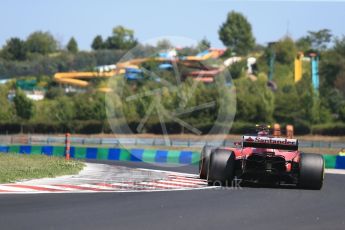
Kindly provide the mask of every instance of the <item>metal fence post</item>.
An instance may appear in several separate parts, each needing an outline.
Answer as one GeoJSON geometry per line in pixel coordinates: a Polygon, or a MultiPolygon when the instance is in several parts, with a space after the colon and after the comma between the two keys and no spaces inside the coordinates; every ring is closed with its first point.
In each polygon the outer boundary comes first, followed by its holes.
{"type": "Polygon", "coordinates": [[[66,160],[70,160],[70,134],[68,133],[66,133],[65,142],[65,158],[66,160]]]}

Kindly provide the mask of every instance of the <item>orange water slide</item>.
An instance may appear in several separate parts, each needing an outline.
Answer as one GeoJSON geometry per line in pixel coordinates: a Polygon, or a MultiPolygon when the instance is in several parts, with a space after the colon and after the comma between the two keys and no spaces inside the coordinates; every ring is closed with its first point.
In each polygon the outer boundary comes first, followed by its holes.
{"type": "Polygon", "coordinates": [[[68,84],[80,87],[85,87],[89,86],[89,82],[86,80],[88,79],[103,78],[109,78],[115,75],[120,74],[124,74],[126,68],[138,68],[138,64],[149,61],[150,60],[161,61],[165,61],[161,58],[142,58],[138,59],[134,59],[129,61],[123,62],[117,64],[116,69],[110,71],[104,72],[66,72],[56,73],[54,76],[54,80],[59,83],[66,84],[68,84]]]}
{"type": "Polygon", "coordinates": [[[109,78],[117,74],[121,73],[121,71],[115,70],[116,71],[104,72],[76,72],[56,73],[54,76],[54,80],[59,83],[73,85],[81,87],[85,87],[89,85],[89,82],[84,80],[86,79],[103,78],[109,78]]]}
{"type": "Polygon", "coordinates": [[[217,58],[224,54],[225,51],[222,49],[210,49],[209,52],[203,55],[199,56],[188,56],[187,55],[186,60],[195,61],[202,61],[212,58],[217,58]]]}
{"type": "MultiPolygon", "coordinates": [[[[126,68],[138,68],[138,65],[145,62],[152,61],[162,62],[169,61],[174,61],[166,58],[156,57],[158,58],[139,58],[123,62],[117,63],[116,69],[106,72],[66,72],[56,73],[54,76],[54,80],[59,83],[72,85],[80,87],[85,87],[89,86],[88,79],[103,78],[109,78],[115,75],[120,74],[124,74],[126,68]]],[[[204,55],[200,56],[189,56],[184,60],[193,61],[199,61],[206,60],[212,58],[216,58],[220,56],[224,53],[224,50],[218,49],[210,49],[209,52],[204,55]]]]}

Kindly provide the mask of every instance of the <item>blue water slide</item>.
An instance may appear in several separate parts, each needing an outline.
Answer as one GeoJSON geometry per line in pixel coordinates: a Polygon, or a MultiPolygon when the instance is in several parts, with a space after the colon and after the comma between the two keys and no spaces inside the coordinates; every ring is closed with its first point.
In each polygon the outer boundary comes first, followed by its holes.
{"type": "Polygon", "coordinates": [[[318,91],[319,87],[319,73],[318,68],[319,70],[319,58],[317,55],[316,57],[312,57],[311,65],[312,71],[312,81],[313,87],[315,91],[318,91]]]}
{"type": "Polygon", "coordinates": [[[159,65],[159,69],[172,69],[173,68],[172,64],[168,63],[163,63],[159,65]]]}
{"type": "Polygon", "coordinates": [[[210,53],[210,51],[208,50],[204,50],[206,51],[203,51],[199,53],[195,56],[200,57],[201,57],[206,55],[210,53]]]}
{"type": "Polygon", "coordinates": [[[133,68],[126,68],[125,77],[128,80],[138,80],[143,79],[143,71],[139,69],[133,68]]]}

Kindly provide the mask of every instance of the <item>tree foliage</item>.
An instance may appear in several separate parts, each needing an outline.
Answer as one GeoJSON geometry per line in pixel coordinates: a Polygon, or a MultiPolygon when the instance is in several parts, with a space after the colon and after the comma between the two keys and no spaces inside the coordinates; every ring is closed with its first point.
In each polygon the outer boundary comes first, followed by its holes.
{"type": "Polygon", "coordinates": [[[312,48],[312,46],[310,38],[307,36],[305,36],[300,38],[295,42],[296,48],[297,46],[298,51],[305,52],[307,52],[311,50],[312,48]]]}
{"type": "Polygon", "coordinates": [[[289,37],[285,37],[274,45],[275,55],[276,57],[276,61],[282,64],[288,65],[292,65],[294,61],[297,51],[294,41],[289,37]]]}
{"type": "Polygon", "coordinates": [[[316,50],[323,51],[327,48],[327,45],[331,42],[332,36],[331,31],[328,29],[322,29],[318,31],[308,31],[308,35],[307,37],[309,38],[312,48],[316,50]]]}
{"type": "Polygon", "coordinates": [[[80,120],[105,120],[106,118],[104,95],[100,94],[80,94],[74,98],[75,118],[75,119],[80,120]]]}
{"type": "Polygon", "coordinates": [[[57,51],[58,47],[58,44],[54,37],[48,32],[37,31],[29,35],[26,41],[26,44],[28,52],[33,53],[43,54],[44,55],[52,53],[57,51]]]}
{"type": "Polygon", "coordinates": [[[106,41],[105,42],[106,47],[109,49],[122,49],[127,50],[133,48],[136,44],[137,46],[137,41],[134,36],[134,31],[130,29],[126,28],[122,26],[118,26],[114,28],[113,27],[112,36],[108,37],[106,41]]]}
{"type": "Polygon", "coordinates": [[[27,51],[25,42],[18,38],[12,38],[8,40],[7,41],[0,53],[0,55],[3,59],[15,61],[21,61],[25,60],[27,55],[26,54],[27,51]]]}
{"type": "Polygon", "coordinates": [[[251,25],[245,17],[240,13],[233,11],[228,14],[226,21],[222,25],[219,30],[219,37],[223,44],[229,48],[232,52],[236,52],[238,54],[246,54],[255,47],[255,39],[252,33],[252,29],[251,25]]]}
{"type": "Polygon", "coordinates": [[[322,30],[314,31],[308,31],[308,33],[306,36],[302,37],[297,40],[296,45],[299,49],[299,50],[304,52],[313,51],[324,51],[326,50],[328,45],[331,41],[333,36],[330,30],[328,29],[320,29],[322,30]]]}
{"type": "Polygon", "coordinates": [[[78,52],[79,50],[77,42],[73,36],[69,41],[67,45],[67,50],[72,53],[74,53],[74,54],[78,52]]]}
{"type": "Polygon", "coordinates": [[[28,120],[33,117],[34,113],[34,105],[32,101],[28,98],[26,96],[21,90],[17,90],[14,98],[14,102],[16,113],[20,118],[24,120],[28,120]]]}
{"type": "Polygon", "coordinates": [[[205,37],[201,40],[200,40],[197,46],[198,51],[199,50],[203,50],[211,48],[211,42],[205,37]]]}
{"type": "MultiPolygon", "coordinates": [[[[309,31],[306,35],[295,41],[288,37],[284,37],[269,48],[265,45],[259,45],[253,49],[255,41],[251,30],[251,26],[245,17],[239,13],[231,12],[219,30],[219,36],[230,52],[235,52],[242,57],[252,51],[250,55],[258,58],[257,81],[248,79],[246,71],[246,60],[231,65],[228,69],[233,77],[237,95],[237,110],[236,121],[242,124],[262,122],[278,122],[282,124],[291,123],[309,133],[311,125],[336,122],[345,122],[345,37],[337,37],[331,44],[332,34],[330,30],[309,31]],[[316,93],[311,84],[310,62],[303,60],[303,79],[297,83],[294,82],[294,59],[298,51],[304,51],[306,58],[308,53],[317,51],[321,55],[320,64],[320,90],[316,93]],[[278,87],[274,92],[267,85],[267,74],[269,67],[266,60],[268,52],[275,51],[274,80],[278,87]]],[[[88,88],[86,93],[67,93],[54,82],[51,77],[56,72],[79,71],[93,71],[95,66],[112,64],[117,62],[127,50],[138,44],[133,31],[122,26],[117,26],[109,37],[104,39],[99,35],[95,37],[92,43],[92,51],[79,51],[77,41],[72,37],[64,50],[58,50],[58,45],[51,33],[38,31],[33,33],[24,41],[18,38],[9,38],[0,52],[0,76],[13,77],[29,76],[38,80],[39,86],[47,88],[45,100],[38,102],[29,100],[22,91],[17,91],[13,103],[6,98],[10,89],[15,89],[15,83],[0,86],[0,118],[2,122],[14,122],[31,121],[26,124],[38,122],[46,124],[45,128],[35,127],[35,130],[53,129],[60,130],[70,129],[88,131],[88,129],[102,130],[106,128],[106,119],[104,95],[95,92],[93,88],[88,88]],[[62,126],[56,126],[55,122],[62,126]]],[[[124,111],[122,122],[128,121],[135,129],[146,113],[152,101],[158,98],[168,111],[177,111],[207,103],[218,97],[215,107],[193,112],[189,114],[183,114],[179,117],[188,123],[201,129],[212,126],[220,109],[228,114],[232,112],[231,96],[219,86],[226,86],[225,82],[217,85],[199,83],[191,93],[194,82],[190,78],[185,79],[178,91],[170,91],[168,87],[163,86],[158,97],[143,97],[121,104],[121,96],[118,91],[124,91],[124,97],[157,89],[157,83],[149,74],[145,74],[143,81],[133,82],[125,82],[114,94],[115,110],[124,111]]],[[[137,56],[147,53],[158,53],[160,49],[172,48],[171,42],[162,40],[155,46],[138,45],[134,51],[137,56]]],[[[157,63],[153,61],[145,63],[142,67],[157,73],[159,79],[172,82],[176,80],[169,71],[159,69],[157,63]]],[[[204,37],[196,47],[186,47],[179,51],[179,55],[195,55],[198,51],[210,48],[210,42],[204,37]]],[[[147,131],[161,131],[159,114],[156,112],[148,121],[147,131]]],[[[182,126],[167,118],[167,128],[176,132],[184,131],[182,126]]],[[[181,69],[182,76],[192,69],[184,65],[181,69]]],[[[105,82],[93,81],[94,85],[106,85],[105,82]]]]}
{"type": "Polygon", "coordinates": [[[334,44],[332,48],[322,53],[322,59],[320,63],[320,95],[321,105],[329,110],[333,115],[343,121],[344,116],[345,98],[345,35],[341,38],[336,38],[334,44]]]}
{"type": "Polygon", "coordinates": [[[104,40],[103,39],[101,35],[97,35],[93,40],[91,46],[93,50],[109,49],[113,50],[114,49],[118,49],[127,50],[132,48],[138,44],[137,40],[134,36],[134,31],[130,29],[126,28],[122,26],[118,26],[114,28],[113,27],[112,35],[108,37],[104,40]]]}
{"type": "Polygon", "coordinates": [[[15,112],[13,107],[11,103],[9,102],[7,98],[8,92],[8,87],[4,85],[0,85],[0,109],[1,107],[0,114],[0,121],[5,122],[6,122],[10,121],[14,119],[15,112]]]}
{"type": "Polygon", "coordinates": [[[94,39],[92,43],[91,48],[94,50],[100,50],[105,48],[105,47],[102,36],[101,35],[97,35],[94,39]]]}
{"type": "Polygon", "coordinates": [[[55,119],[60,122],[63,123],[67,124],[71,122],[75,117],[76,116],[75,105],[72,99],[65,96],[63,96],[58,98],[57,98],[55,102],[57,103],[53,104],[53,105],[52,109],[54,117],[53,119],[55,119]]]}
{"type": "Polygon", "coordinates": [[[162,40],[158,40],[156,44],[157,49],[162,50],[172,48],[173,46],[170,40],[166,39],[160,39],[162,40]]]}
{"type": "Polygon", "coordinates": [[[255,82],[247,78],[241,78],[235,81],[237,96],[237,108],[236,119],[241,121],[254,122],[254,123],[258,121],[263,122],[270,122],[273,120],[274,104],[274,96],[272,92],[266,85],[266,82],[263,80],[259,80],[255,82]]]}

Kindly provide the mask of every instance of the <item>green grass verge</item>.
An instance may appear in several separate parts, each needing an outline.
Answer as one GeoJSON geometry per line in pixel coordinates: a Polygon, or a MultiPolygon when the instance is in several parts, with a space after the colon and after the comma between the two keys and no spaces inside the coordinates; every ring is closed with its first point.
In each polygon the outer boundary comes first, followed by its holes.
{"type": "Polygon", "coordinates": [[[53,177],[65,175],[77,174],[85,165],[81,162],[72,160],[68,161],[60,157],[49,156],[41,155],[32,155],[16,154],[0,153],[0,183],[7,183],[27,179],[43,178],[48,177],[53,177]]]}

